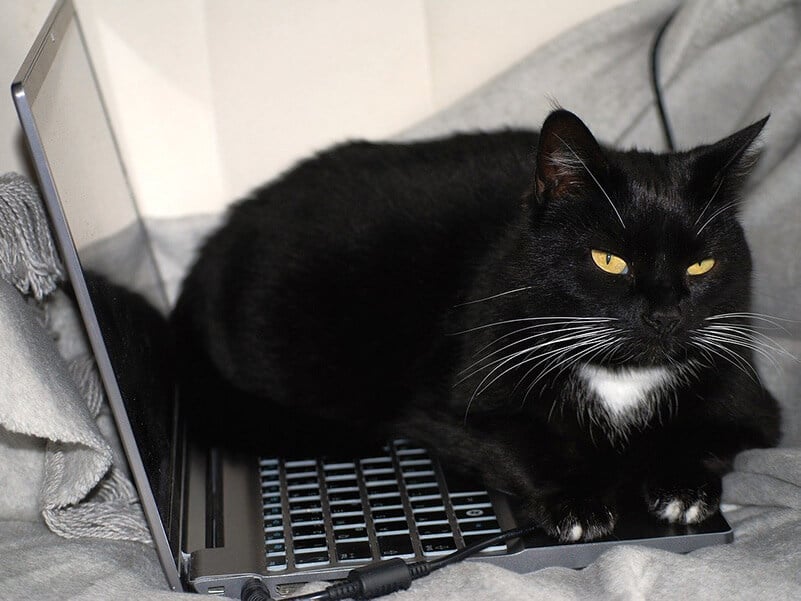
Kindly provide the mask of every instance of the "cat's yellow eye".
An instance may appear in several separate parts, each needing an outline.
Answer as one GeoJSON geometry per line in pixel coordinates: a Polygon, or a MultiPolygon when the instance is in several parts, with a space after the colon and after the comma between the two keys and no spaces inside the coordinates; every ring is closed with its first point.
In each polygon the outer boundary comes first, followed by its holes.
{"type": "Polygon", "coordinates": [[[705,274],[711,270],[715,264],[715,260],[712,258],[708,258],[691,265],[687,268],[687,274],[691,276],[696,276],[705,274]]]}
{"type": "Polygon", "coordinates": [[[626,275],[629,271],[629,267],[625,260],[611,253],[600,250],[592,250],[591,255],[594,262],[601,270],[614,275],[626,275]]]}

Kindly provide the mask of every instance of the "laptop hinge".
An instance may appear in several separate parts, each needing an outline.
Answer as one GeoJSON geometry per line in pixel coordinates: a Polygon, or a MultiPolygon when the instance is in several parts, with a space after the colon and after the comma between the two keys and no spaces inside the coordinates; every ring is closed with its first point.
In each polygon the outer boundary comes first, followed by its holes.
{"type": "Polygon", "coordinates": [[[179,565],[179,572],[182,578],[185,578],[189,573],[192,555],[180,550],[179,565]]]}

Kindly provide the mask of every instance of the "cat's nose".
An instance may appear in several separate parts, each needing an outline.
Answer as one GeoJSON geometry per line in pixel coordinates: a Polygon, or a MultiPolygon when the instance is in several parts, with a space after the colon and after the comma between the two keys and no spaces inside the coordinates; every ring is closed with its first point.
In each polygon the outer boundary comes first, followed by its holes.
{"type": "Polygon", "coordinates": [[[659,334],[664,335],[672,333],[678,325],[681,319],[681,313],[678,307],[675,306],[671,307],[667,307],[645,312],[642,316],[644,322],[659,334]]]}

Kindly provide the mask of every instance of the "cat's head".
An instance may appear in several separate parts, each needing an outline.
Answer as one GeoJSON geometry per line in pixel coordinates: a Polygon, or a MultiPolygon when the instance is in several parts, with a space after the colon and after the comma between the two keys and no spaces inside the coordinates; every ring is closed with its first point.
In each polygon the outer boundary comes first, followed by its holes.
{"type": "Polygon", "coordinates": [[[610,319],[603,324],[619,342],[585,359],[590,362],[645,366],[677,364],[712,352],[698,340],[701,330],[719,317],[748,311],[752,262],[742,228],[738,222],[739,193],[754,156],[752,146],[766,122],[766,118],[718,142],[681,152],[663,154],[635,151],[613,151],[601,147],[584,123],[569,111],[556,110],[544,122],[539,143],[531,210],[537,273],[559,298],[560,310],[571,316],[610,319]]]}

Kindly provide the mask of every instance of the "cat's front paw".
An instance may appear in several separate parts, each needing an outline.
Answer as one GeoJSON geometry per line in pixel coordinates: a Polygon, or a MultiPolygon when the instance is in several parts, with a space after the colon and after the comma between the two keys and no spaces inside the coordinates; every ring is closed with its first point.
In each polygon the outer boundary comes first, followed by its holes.
{"type": "Polygon", "coordinates": [[[548,534],[561,542],[570,543],[591,541],[610,534],[613,530],[617,521],[617,511],[613,502],[609,499],[603,500],[596,497],[576,497],[561,495],[553,495],[544,502],[538,503],[538,512],[540,525],[548,534]]]}
{"type": "Polygon", "coordinates": [[[719,506],[721,490],[721,482],[719,476],[702,472],[685,474],[684,477],[678,476],[654,479],[646,484],[645,498],[649,511],[660,520],[672,523],[689,525],[702,522],[716,512],[719,506]]]}

